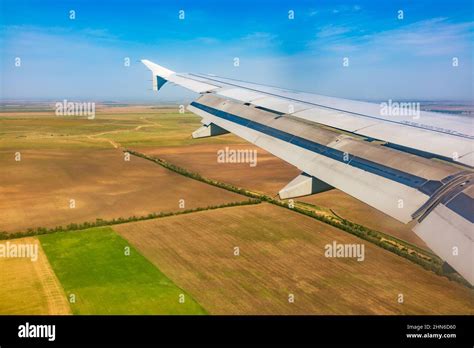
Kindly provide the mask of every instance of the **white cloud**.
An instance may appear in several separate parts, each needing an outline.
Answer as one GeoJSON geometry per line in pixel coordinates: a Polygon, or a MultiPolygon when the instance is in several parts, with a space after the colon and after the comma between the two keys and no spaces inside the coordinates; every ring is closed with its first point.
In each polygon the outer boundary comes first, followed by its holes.
{"type": "Polygon", "coordinates": [[[381,46],[392,50],[401,51],[408,51],[415,55],[434,55],[459,54],[468,49],[472,49],[473,32],[474,22],[456,23],[451,23],[445,18],[433,18],[435,19],[426,20],[407,25],[397,29],[383,32],[370,38],[369,43],[375,46],[381,46]]]}
{"type": "Polygon", "coordinates": [[[323,27],[316,33],[316,37],[319,38],[328,38],[333,37],[340,36],[347,33],[351,31],[351,28],[343,26],[328,25],[323,27]]]}
{"type": "Polygon", "coordinates": [[[323,27],[315,34],[315,39],[308,43],[308,47],[318,50],[335,51],[339,52],[346,50],[352,52],[358,51],[363,52],[379,51],[419,56],[454,55],[463,53],[472,48],[474,22],[452,23],[446,18],[435,18],[406,25],[402,25],[398,28],[362,35],[358,28],[331,25],[323,27]]]}

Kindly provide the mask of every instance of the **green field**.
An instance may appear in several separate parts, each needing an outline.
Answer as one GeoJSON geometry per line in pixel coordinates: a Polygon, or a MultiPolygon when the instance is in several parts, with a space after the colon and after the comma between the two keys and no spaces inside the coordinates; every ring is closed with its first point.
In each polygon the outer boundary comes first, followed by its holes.
{"type": "Polygon", "coordinates": [[[65,116],[56,116],[52,110],[37,112],[33,112],[26,108],[20,114],[7,110],[0,113],[0,149],[37,149],[60,148],[64,149],[85,148],[111,148],[110,139],[122,147],[137,146],[178,146],[205,143],[217,143],[224,144],[241,143],[240,139],[230,134],[219,137],[199,139],[192,139],[191,133],[201,126],[200,117],[190,113],[179,114],[177,108],[170,108],[154,109],[150,107],[130,107],[112,108],[108,107],[96,110],[96,117],[90,120],[85,117],[65,116]]]}
{"type": "Polygon", "coordinates": [[[39,237],[45,252],[53,269],[62,285],[67,296],[75,295],[76,302],[71,304],[72,314],[206,314],[205,310],[185,292],[179,288],[169,279],[110,228],[93,228],[84,231],[56,233],[39,237]],[[125,256],[125,247],[130,247],[130,256],[125,256]],[[180,297],[183,293],[185,302],[180,304],[180,297]]]}
{"type": "MultiPolygon", "coordinates": [[[[138,124],[147,126],[131,132],[121,132],[105,134],[102,138],[111,139],[118,142],[125,147],[139,147],[180,146],[203,144],[227,144],[242,143],[242,140],[234,135],[228,134],[217,137],[211,137],[199,139],[193,139],[191,135],[193,131],[201,127],[200,117],[190,113],[181,114],[174,111],[169,111],[163,114],[163,110],[154,110],[161,113],[157,115],[146,116],[146,121],[139,119],[135,120],[138,124]],[[151,122],[155,123],[155,125],[149,123],[151,122]]],[[[132,114],[127,117],[133,117],[132,114]]]]}

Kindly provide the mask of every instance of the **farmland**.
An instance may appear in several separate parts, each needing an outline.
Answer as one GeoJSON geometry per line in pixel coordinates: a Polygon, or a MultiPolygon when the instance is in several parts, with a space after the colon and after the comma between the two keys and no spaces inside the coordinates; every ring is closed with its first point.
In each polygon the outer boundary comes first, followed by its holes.
{"type": "Polygon", "coordinates": [[[150,106],[119,106],[115,107],[103,106],[97,106],[95,119],[87,119],[86,117],[56,116],[52,106],[43,106],[41,110],[33,110],[26,108],[12,109],[4,108],[0,115],[0,150],[49,149],[89,149],[112,148],[119,146],[129,147],[138,146],[180,146],[198,143],[231,143],[242,142],[238,138],[230,134],[222,137],[196,140],[192,139],[190,135],[200,124],[199,118],[189,113],[179,114],[177,107],[169,108],[154,108],[150,106]]]}
{"type": "MultiPolygon", "coordinates": [[[[255,147],[230,134],[212,138],[192,139],[190,133],[200,126],[199,118],[188,113],[180,114],[175,107],[162,108],[130,105],[98,106],[96,119],[56,116],[49,105],[32,107],[4,108],[0,113],[0,201],[2,238],[14,238],[17,231],[32,235],[38,227],[51,228],[73,224],[92,223],[32,238],[10,239],[19,242],[41,242],[40,262],[33,263],[20,259],[0,259],[0,313],[13,314],[301,314],[473,314],[473,290],[437,275],[406,259],[339,229],[293,211],[265,203],[234,207],[249,198],[222,188],[229,184],[273,197],[300,171],[258,148],[258,165],[252,168],[248,163],[217,163],[217,151],[225,147],[251,150],[255,147]],[[363,263],[352,259],[333,259],[324,257],[324,246],[333,242],[364,244],[366,254],[363,263]],[[220,181],[224,184],[217,187],[172,171],[138,156],[125,160],[126,149],[161,158],[198,176],[220,181]],[[95,223],[106,222],[113,226],[79,230],[95,223]],[[147,221],[123,223],[138,220],[133,217],[147,217],[147,221]],[[185,303],[177,302],[180,294],[185,296],[185,303]],[[130,247],[130,257],[124,254],[125,247],[130,247]],[[294,302],[289,302],[289,294],[294,295],[294,302]],[[68,303],[72,294],[77,301],[68,303]],[[396,301],[403,294],[403,304],[396,301]],[[240,254],[234,255],[237,246],[240,254]]],[[[307,209],[342,218],[397,237],[426,249],[424,243],[407,227],[336,189],[316,195],[297,199],[307,209]]]]}
{"type": "MultiPolygon", "coordinates": [[[[68,150],[88,150],[90,159],[95,162],[94,153],[102,149],[129,148],[162,158],[208,177],[273,196],[300,172],[296,168],[258,148],[258,164],[255,168],[244,163],[236,164],[216,163],[216,151],[226,146],[242,149],[257,149],[257,148],[230,134],[212,138],[192,139],[190,134],[200,126],[199,118],[189,113],[180,114],[177,107],[168,107],[160,108],[136,105],[98,106],[96,118],[92,120],[85,118],[56,116],[51,106],[43,105],[38,110],[25,108],[6,108],[0,115],[0,150],[5,149],[0,156],[12,159],[15,152],[23,152],[29,149],[42,149],[55,156],[54,150],[64,151],[68,155],[80,159],[82,155],[69,155],[68,150]]],[[[334,190],[317,195],[298,199],[331,210],[340,216],[373,229],[385,232],[426,249],[425,243],[411,231],[410,227],[395,220],[338,190],[334,190]]],[[[83,215],[82,221],[63,219],[53,223],[82,222],[88,219],[117,217],[117,214],[107,214],[107,208],[101,216],[83,215]]],[[[11,231],[31,227],[24,224],[17,229],[9,223],[3,230],[11,231]]],[[[149,213],[150,209],[137,209],[128,216],[135,214],[149,213]]],[[[91,209],[97,210],[100,206],[91,205],[91,209]]],[[[12,218],[16,212],[7,212],[12,218]]],[[[9,186],[13,187],[17,183],[12,182],[9,186]]],[[[4,163],[4,159],[0,157],[0,163],[4,163]]],[[[165,182],[161,187],[168,187],[165,182]]],[[[90,161],[85,164],[90,167],[90,161]]],[[[75,186],[68,183],[71,188],[75,186]]]]}
{"type": "Polygon", "coordinates": [[[23,150],[21,162],[16,162],[13,153],[8,151],[0,151],[0,161],[4,169],[0,173],[0,179],[3,184],[0,188],[0,209],[2,213],[0,224],[0,231],[14,232],[36,227],[52,227],[95,220],[144,215],[155,212],[174,211],[243,200],[246,198],[233,193],[187,179],[144,160],[134,157],[124,162],[124,154],[114,149],[76,150],[48,149],[50,150],[23,150]]]}
{"type": "Polygon", "coordinates": [[[18,314],[42,315],[53,314],[57,315],[64,314],[70,314],[71,312],[65,293],[41,247],[39,241],[35,238],[24,238],[11,241],[16,244],[22,244],[39,245],[37,261],[33,261],[29,258],[0,258],[0,314],[18,314]]]}
{"type": "Polygon", "coordinates": [[[39,237],[47,256],[68,297],[75,297],[71,307],[74,314],[205,314],[205,310],[181,289],[176,286],[162,273],[125,241],[109,228],[97,228],[76,232],[63,232],[39,237]],[[184,297],[184,302],[180,303],[180,295],[184,297]]]}
{"type": "Polygon", "coordinates": [[[408,261],[337,229],[285,209],[266,204],[256,206],[231,208],[190,214],[184,219],[173,217],[114,226],[117,231],[179,286],[184,288],[205,308],[212,314],[454,314],[472,314],[473,292],[459,284],[440,277],[408,261]],[[324,256],[324,246],[335,241],[339,243],[364,243],[366,256],[362,263],[353,259],[332,259],[324,256]],[[294,294],[294,304],[288,301],[289,294],[294,294]],[[402,304],[398,302],[399,293],[403,295],[404,300],[402,304]],[[239,248],[239,256],[234,255],[235,247],[239,248]]]}

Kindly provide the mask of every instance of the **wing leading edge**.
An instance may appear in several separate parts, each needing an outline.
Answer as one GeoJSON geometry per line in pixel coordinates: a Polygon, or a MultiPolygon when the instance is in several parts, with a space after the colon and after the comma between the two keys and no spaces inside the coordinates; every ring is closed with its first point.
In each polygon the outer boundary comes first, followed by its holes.
{"type": "MultiPolygon", "coordinates": [[[[415,123],[406,118],[392,119],[381,114],[380,105],[291,91],[234,80],[195,74],[180,74],[143,59],[144,64],[152,71],[155,91],[169,81],[202,95],[188,106],[189,110],[202,117],[203,127],[194,134],[208,136],[231,132],[277,156],[300,169],[307,176],[314,178],[313,185],[330,188],[335,187],[405,223],[417,220],[414,230],[441,258],[445,260],[473,285],[474,281],[474,211],[473,132],[472,121],[467,118],[421,112],[415,123]]],[[[316,192],[309,181],[303,177],[296,179],[299,194],[316,192]]],[[[287,187],[280,192],[288,197],[291,190],[287,187]]]]}

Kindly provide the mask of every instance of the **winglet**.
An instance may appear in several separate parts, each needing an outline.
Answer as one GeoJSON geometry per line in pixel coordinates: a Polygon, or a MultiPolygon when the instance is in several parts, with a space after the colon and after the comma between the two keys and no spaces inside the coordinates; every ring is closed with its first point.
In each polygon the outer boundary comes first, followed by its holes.
{"type": "Polygon", "coordinates": [[[175,73],[174,71],[170,70],[152,62],[148,60],[144,59],[140,60],[146,67],[152,71],[153,87],[153,91],[157,91],[167,82],[169,77],[175,73]]]}

